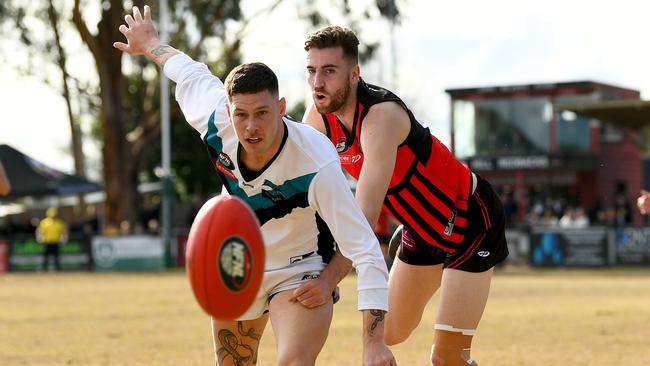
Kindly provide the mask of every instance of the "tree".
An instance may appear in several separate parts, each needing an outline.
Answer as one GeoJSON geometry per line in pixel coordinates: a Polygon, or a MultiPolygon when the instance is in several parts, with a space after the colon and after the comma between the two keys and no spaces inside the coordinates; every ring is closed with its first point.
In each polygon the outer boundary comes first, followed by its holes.
{"type": "MultiPolygon", "coordinates": [[[[154,179],[154,167],[159,165],[159,135],[160,131],[159,90],[159,71],[144,59],[124,58],[120,51],[112,47],[112,42],[124,38],[117,29],[124,21],[124,14],[131,11],[122,0],[48,0],[47,4],[34,5],[20,0],[0,2],[0,20],[11,20],[19,30],[20,40],[35,54],[44,52],[45,59],[59,68],[62,78],[61,92],[68,104],[74,146],[79,128],[74,126],[79,117],[73,111],[72,103],[74,99],[68,81],[74,80],[76,97],[84,102],[76,108],[80,111],[91,111],[97,114],[102,145],[102,173],[106,198],[104,208],[104,222],[107,227],[117,227],[122,221],[137,222],[140,198],[136,190],[141,178],[154,179]],[[70,27],[63,19],[70,20],[74,29],[91,55],[95,68],[97,85],[88,85],[76,79],[68,72],[65,49],[62,45],[59,30],[70,32],[70,27]],[[29,15],[52,29],[52,36],[44,40],[35,40],[24,21],[29,15]],[[84,13],[96,8],[100,15],[96,26],[87,23],[84,13]]],[[[240,0],[178,0],[169,2],[171,16],[170,43],[197,59],[206,60],[214,73],[222,77],[241,61],[240,46],[250,19],[243,19],[240,0]]],[[[197,137],[184,123],[172,123],[173,141],[184,149],[175,149],[173,156],[173,174],[182,179],[177,188],[188,195],[206,194],[209,188],[217,185],[216,176],[208,167],[207,155],[200,145],[188,140],[197,137]],[[204,159],[197,161],[198,155],[204,159]]],[[[372,10],[366,10],[364,17],[380,16],[395,20],[398,14],[393,0],[377,0],[372,10]]],[[[315,24],[327,20],[317,12],[317,1],[310,0],[303,8],[305,18],[315,24]]],[[[272,0],[259,14],[264,14],[274,10],[283,0],[272,0]]],[[[172,103],[171,120],[183,119],[176,104],[172,103]]],[[[338,5],[344,14],[350,14],[348,0],[340,0],[338,5]]],[[[366,47],[364,56],[372,55],[377,44],[366,47]]],[[[133,0],[133,5],[143,7],[145,1],[133,0]]],[[[83,156],[76,147],[74,155],[81,160],[83,156]]],[[[151,6],[157,20],[157,7],[151,6]]]]}

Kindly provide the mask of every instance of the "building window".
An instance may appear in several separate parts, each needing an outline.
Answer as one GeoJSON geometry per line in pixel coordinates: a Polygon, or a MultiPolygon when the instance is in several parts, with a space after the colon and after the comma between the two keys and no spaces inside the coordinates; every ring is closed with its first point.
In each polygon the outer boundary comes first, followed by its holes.
{"type": "Polygon", "coordinates": [[[549,153],[549,120],[548,105],[549,101],[547,97],[520,97],[518,98],[498,98],[486,100],[469,101],[465,100],[456,100],[453,105],[454,121],[454,145],[456,157],[463,159],[475,156],[526,155],[549,153]]]}

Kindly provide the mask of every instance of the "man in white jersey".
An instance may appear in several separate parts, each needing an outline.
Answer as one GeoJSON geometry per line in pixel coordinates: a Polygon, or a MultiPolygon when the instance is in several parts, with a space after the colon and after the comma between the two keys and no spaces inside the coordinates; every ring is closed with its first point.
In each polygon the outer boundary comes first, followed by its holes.
{"type": "Polygon", "coordinates": [[[277,363],[283,365],[313,365],[326,340],[334,306],[331,299],[319,306],[308,306],[302,303],[301,295],[294,292],[298,287],[319,276],[325,266],[318,250],[318,241],[324,227],[329,228],[341,254],[350,259],[358,274],[358,309],[362,311],[363,325],[364,365],[396,365],[394,357],[383,341],[384,316],[387,309],[387,270],[374,234],[356,203],[340,167],[337,153],[327,139],[313,128],[283,118],[286,105],[284,98],[278,98],[277,77],[268,67],[260,63],[240,65],[229,74],[224,84],[209,72],[207,67],[168,45],[162,45],[153,26],[149,6],[144,7],[144,17],[136,6],[125,18],[127,25],[121,25],[119,29],[126,37],[127,43],[115,42],[115,47],[131,55],[143,55],[163,68],[165,75],[176,82],[176,98],[187,120],[200,134],[228,192],[245,200],[255,212],[261,224],[266,250],[265,276],[257,298],[251,307],[240,319],[229,321],[212,319],[214,343],[218,365],[250,365],[256,363],[259,340],[269,317],[275,334],[277,346],[277,363]]]}

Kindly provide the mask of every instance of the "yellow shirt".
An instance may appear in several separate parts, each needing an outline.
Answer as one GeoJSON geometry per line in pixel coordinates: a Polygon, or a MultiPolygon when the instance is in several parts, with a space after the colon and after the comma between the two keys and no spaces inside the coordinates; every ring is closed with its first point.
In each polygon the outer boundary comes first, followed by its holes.
{"type": "Polygon", "coordinates": [[[57,218],[44,218],[39,224],[37,229],[37,233],[39,233],[40,239],[43,243],[48,244],[55,244],[61,242],[64,235],[66,234],[67,228],[64,222],[57,218]]]}

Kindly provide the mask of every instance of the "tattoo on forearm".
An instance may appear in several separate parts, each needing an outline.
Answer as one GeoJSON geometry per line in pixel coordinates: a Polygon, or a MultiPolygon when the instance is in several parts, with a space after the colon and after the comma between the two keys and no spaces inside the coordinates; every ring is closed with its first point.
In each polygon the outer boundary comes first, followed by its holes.
{"type": "Polygon", "coordinates": [[[217,352],[217,365],[221,365],[227,357],[231,357],[235,366],[245,366],[256,365],[257,361],[257,353],[261,334],[256,333],[254,328],[250,328],[248,331],[244,331],[243,322],[238,321],[238,330],[239,336],[236,335],[228,329],[220,329],[217,335],[218,341],[221,346],[217,352]],[[252,345],[244,344],[244,336],[253,339],[252,345]]]}
{"type": "Polygon", "coordinates": [[[162,45],[160,46],[155,48],[150,52],[156,57],[160,57],[170,52],[171,47],[167,45],[162,45]]]}
{"type": "Polygon", "coordinates": [[[372,309],[369,312],[374,318],[372,323],[368,331],[369,335],[372,336],[374,335],[374,332],[380,322],[384,320],[385,314],[386,312],[382,310],[372,309]]]}

